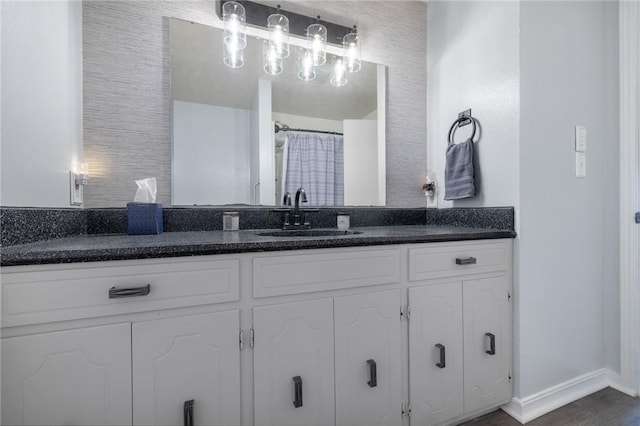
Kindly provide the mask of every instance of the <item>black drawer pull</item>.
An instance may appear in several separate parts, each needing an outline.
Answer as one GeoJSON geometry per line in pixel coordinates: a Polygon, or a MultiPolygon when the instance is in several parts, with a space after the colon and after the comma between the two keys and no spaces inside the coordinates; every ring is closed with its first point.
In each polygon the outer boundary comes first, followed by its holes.
{"type": "Polygon", "coordinates": [[[456,258],[456,264],[459,265],[468,265],[475,264],[477,263],[477,259],[474,257],[468,257],[466,258],[456,258]]]}
{"type": "Polygon", "coordinates": [[[370,386],[369,387],[373,388],[377,386],[377,369],[376,362],[372,359],[370,359],[366,361],[369,367],[369,372],[370,380],[366,383],[370,386]]]}
{"type": "Polygon", "coordinates": [[[294,399],[293,403],[295,408],[298,408],[303,406],[302,386],[302,380],[300,376],[295,376],[294,378],[293,376],[294,388],[294,399]]]}
{"type": "Polygon", "coordinates": [[[435,345],[439,350],[439,355],[440,361],[434,365],[442,369],[446,367],[446,352],[445,346],[439,343],[435,345]]]}
{"type": "Polygon", "coordinates": [[[490,350],[486,350],[485,352],[490,355],[494,355],[496,354],[495,349],[495,335],[491,333],[487,332],[486,334],[485,332],[485,336],[489,337],[490,343],[490,350]]]}
{"type": "Polygon", "coordinates": [[[124,288],[118,289],[115,287],[109,288],[109,299],[122,298],[128,297],[145,296],[150,293],[150,283],[145,286],[132,288],[124,288]]]}
{"type": "Polygon", "coordinates": [[[194,416],[193,411],[194,401],[193,399],[184,402],[184,407],[183,411],[184,419],[184,426],[194,426],[194,416]]]}

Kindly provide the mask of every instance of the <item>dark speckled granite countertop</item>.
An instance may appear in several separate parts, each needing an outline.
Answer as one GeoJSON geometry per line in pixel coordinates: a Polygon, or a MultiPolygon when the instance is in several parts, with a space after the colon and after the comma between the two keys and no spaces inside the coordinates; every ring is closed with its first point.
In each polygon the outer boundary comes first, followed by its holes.
{"type": "Polygon", "coordinates": [[[387,226],[352,228],[353,231],[361,231],[361,234],[325,237],[272,237],[256,235],[266,229],[244,230],[232,232],[214,231],[168,232],[158,235],[132,236],[118,234],[112,235],[84,235],[16,245],[0,248],[1,266],[86,262],[186,256],[308,249],[415,243],[506,238],[515,238],[514,230],[455,226],[427,225],[413,225],[411,226],[387,226]]]}

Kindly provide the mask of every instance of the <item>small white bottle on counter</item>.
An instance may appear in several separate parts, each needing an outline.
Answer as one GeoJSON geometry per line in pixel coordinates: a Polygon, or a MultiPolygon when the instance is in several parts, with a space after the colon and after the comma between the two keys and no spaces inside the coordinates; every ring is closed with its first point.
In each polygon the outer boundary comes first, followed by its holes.
{"type": "Polygon", "coordinates": [[[239,212],[223,212],[223,231],[239,231],[239,212]]]}
{"type": "Polygon", "coordinates": [[[345,213],[338,213],[337,216],[337,228],[340,229],[349,229],[350,225],[350,218],[349,214],[345,213]]]}

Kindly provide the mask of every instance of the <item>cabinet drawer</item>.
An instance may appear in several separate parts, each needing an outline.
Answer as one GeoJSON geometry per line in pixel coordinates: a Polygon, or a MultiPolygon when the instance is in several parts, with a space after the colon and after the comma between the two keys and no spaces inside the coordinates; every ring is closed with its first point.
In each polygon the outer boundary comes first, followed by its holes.
{"type": "Polygon", "coordinates": [[[414,281],[453,276],[465,275],[503,270],[507,269],[511,262],[511,242],[499,241],[500,242],[472,243],[443,243],[431,244],[427,247],[409,249],[409,280],[414,281]]]}
{"type": "Polygon", "coordinates": [[[113,267],[114,262],[87,265],[71,268],[57,268],[2,274],[2,326],[5,327],[119,314],[233,301],[239,300],[239,260],[198,260],[184,261],[126,261],[113,267]],[[110,298],[109,290],[115,287],[115,290],[144,287],[149,284],[149,294],[135,297],[110,298]]]}
{"type": "Polygon", "coordinates": [[[312,292],[364,286],[395,283],[400,281],[400,260],[399,249],[386,249],[382,250],[366,250],[335,252],[327,253],[287,255],[253,258],[253,293],[255,298],[312,292]]]}

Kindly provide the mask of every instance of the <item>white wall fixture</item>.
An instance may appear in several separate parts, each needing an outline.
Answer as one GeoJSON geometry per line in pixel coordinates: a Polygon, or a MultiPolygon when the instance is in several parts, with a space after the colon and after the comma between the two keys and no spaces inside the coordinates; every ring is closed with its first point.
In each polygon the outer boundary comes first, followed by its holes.
{"type": "Polygon", "coordinates": [[[587,146],[587,128],[584,126],[575,126],[575,152],[586,152],[587,146]]]}
{"type": "Polygon", "coordinates": [[[74,170],[70,171],[70,205],[83,205],[83,187],[88,185],[89,181],[89,171],[87,163],[78,163],[74,166],[74,170]]]}
{"type": "Polygon", "coordinates": [[[436,172],[428,170],[426,174],[425,182],[422,187],[422,191],[423,190],[427,199],[427,208],[437,208],[438,204],[438,185],[437,176],[436,172]]]}

